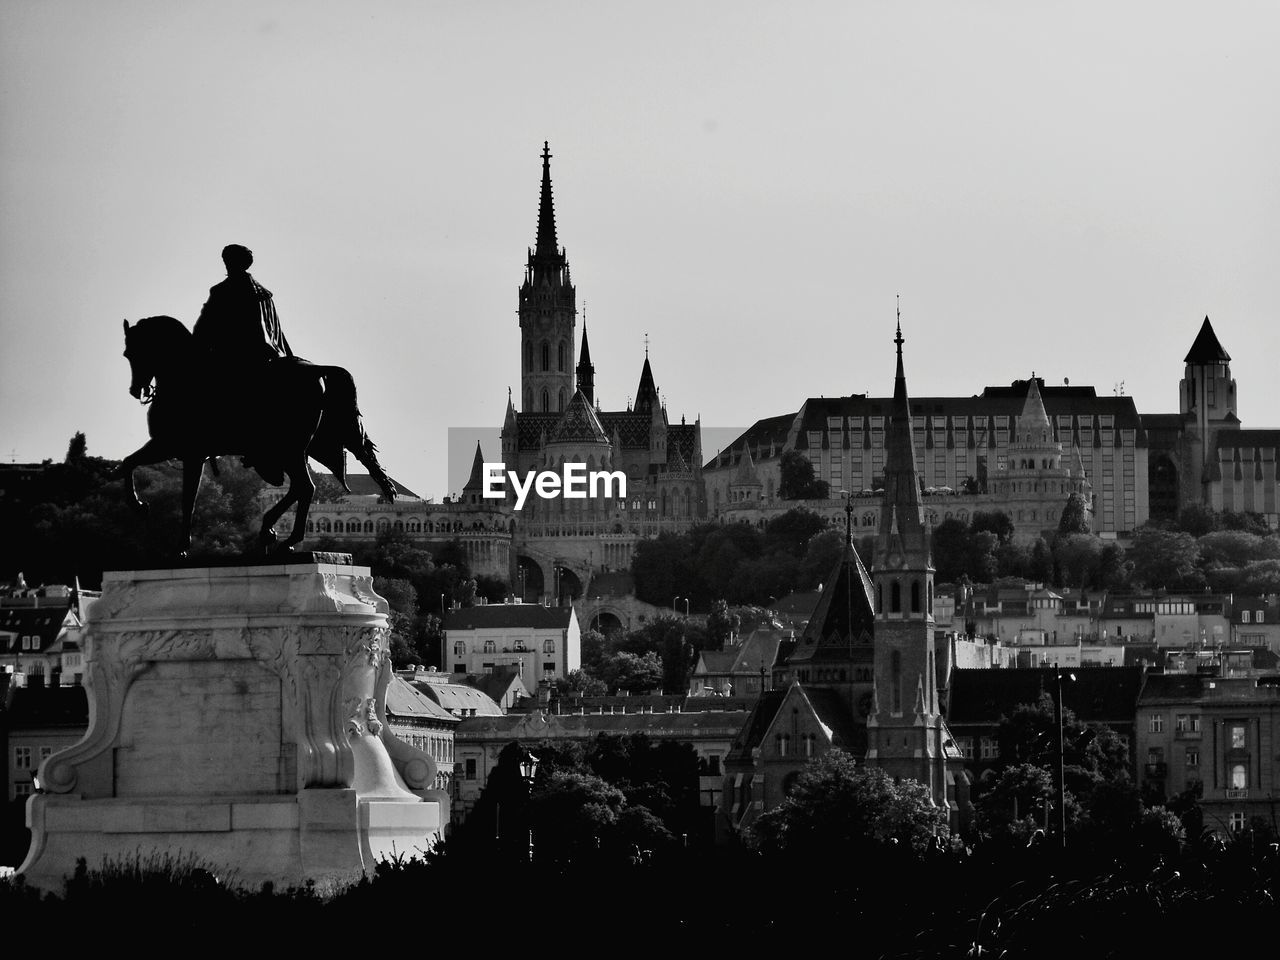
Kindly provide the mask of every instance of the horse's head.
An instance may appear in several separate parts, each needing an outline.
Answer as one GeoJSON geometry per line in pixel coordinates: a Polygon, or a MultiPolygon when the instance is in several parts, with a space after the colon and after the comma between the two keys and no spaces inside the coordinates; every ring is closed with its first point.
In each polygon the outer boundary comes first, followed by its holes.
{"type": "Polygon", "coordinates": [[[178,353],[190,338],[190,332],[176,319],[164,316],[141,319],[131,326],[126,319],[123,324],[126,344],[123,356],[130,361],[131,373],[130,395],[137,399],[150,399],[154,391],[152,384],[173,362],[179,359],[178,353]]]}

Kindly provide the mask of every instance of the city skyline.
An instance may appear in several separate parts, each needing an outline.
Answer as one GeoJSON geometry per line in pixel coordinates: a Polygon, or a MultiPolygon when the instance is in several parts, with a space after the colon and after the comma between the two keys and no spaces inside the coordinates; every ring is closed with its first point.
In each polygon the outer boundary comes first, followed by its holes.
{"type": "Polygon", "coordinates": [[[73,432],[86,432],[90,454],[120,458],[145,440],[144,414],[129,397],[119,320],[170,313],[190,325],[222,269],[217,252],[230,241],[255,249],[254,275],[275,294],[284,329],[298,354],[354,373],[367,426],[393,476],[426,497],[457,491],[474,448],[446,475],[449,428],[501,426],[507,390],[520,384],[516,291],[536,225],[541,145],[549,140],[558,230],[588,326],[601,406],[616,410],[633,394],[647,348],[670,417],[735,428],[795,410],[808,395],[890,394],[896,297],[899,293],[913,395],[968,395],[1032,375],[1131,394],[1141,413],[1176,412],[1182,360],[1207,313],[1230,356],[1246,427],[1280,427],[1274,264],[1280,261],[1280,126],[1267,111],[1266,93],[1280,86],[1280,65],[1270,53],[1280,14],[1265,5],[1163,6],[1156,21],[1139,5],[1029,10],[1013,4],[925,6],[926,16],[863,4],[643,6],[621,32],[611,12],[566,1],[536,8],[392,3],[66,4],[9,3],[0,13],[0,204],[0,311],[7,345],[0,366],[0,456],[26,462],[61,457],[73,432]]]}

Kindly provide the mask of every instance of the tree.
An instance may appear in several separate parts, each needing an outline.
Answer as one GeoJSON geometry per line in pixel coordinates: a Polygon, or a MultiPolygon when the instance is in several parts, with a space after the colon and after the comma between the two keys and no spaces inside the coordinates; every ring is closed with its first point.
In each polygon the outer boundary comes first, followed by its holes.
{"type": "Polygon", "coordinates": [[[561,697],[590,697],[603,696],[608,693],[607,685],[602,681],[595,678],[583,670],[576,669],[569,672],[566,677],[556,679],[555,686],[561,697]]]}
{"type": "MultiPolygon", "coordinates": [[[[796,585],[796,589],[813,589],[825,581],[843,554],[845,543],[845,531],[829,528],[810,539],[805,550],[805,555],[800,568],[800,581],[796,585]]],[[[859,550],[860,558],[869,566],[870,554],[864,554],[859,550]]]]}
{"type": "Polygon", "coordinates": [[[977,511],[973,514],[970,526],[974,533],[986,531],[993,533],[1001,543],[1012,539],[1014,532],[1013,522],[1007,514],[1001,511],[977,511]]]}
{"type": "Polygon", "coordinates": [[[85,461],[87,454],[87,443],[85,433],[77,431],[74,435],[69,444],[65,459],[66,463],[70,464],[85,461]]]}
{"type": "Polygon", "coordinates": [[[1196,567],[1200,557],[1197,541],[1189,533],[1166,531],[1146,526],[1137,532],[1128,555],[1133,565],[1133,578],[1149,589],[1201,589],[1205,578],[1196,567]]]}
{"type": "Polygon", "coordinates": [[[707,619],[707,643],[705,649],[716,650],[722,650],[727,640],[740,628],[741,618],[737,612],[731,612],[726,601],[722,599],[713,603],[707,619]]]}
{"type": "Polygon", "coordinates": [[[1091,533],[1091,525],[1084,497],[1078,493],[1072,493],[1068,498],[1061,515],[1058,527],[1058,535],[1087,534],[1091,533]]]}
{"type": "Polygon", "coordinates": [[[1029,563],[1029,573],[1032,580],[1041,583],[1048,583],[1052,581],[1054,564],[1051,550],[1046,540],[1041,536],[1033,546],[1029,563]]]}
{"type": "Polygon", "coordinates": [[[766,526],[763,547],[765,553],[784,551],[794,557],[799,558],[804,556],[806,546],[813,537],[828,529],[828,524],[820,515],[806,508],[801,507],[790,510],[770,520],[766,526]]]}
{"type": "Polygon", "coordinates": [[[826,499],[829,495],[829,484],[815,477],[812,463],[805,455],[795,450],[785,451],[780,460],[780,480],[778,492],[779,498],[785,500],[810,499],[826,499]]]}
{"type": "Polygon", "coordinates": [[[971,532],[966,563],[966,569],[973,582],[990,583],[996,578],[998,563],[996,552],[1000,542],[995,533],[989,530],[975,530],[971,532]]]}
{"type": "Polygon", "coordinates": [[[1083,587],[1094,580],[1100,559],[1102,548],[1099,540],[1089,534],[1060,534],[1053,543],[1054,560],[1061,575],[1060,586],[1073,587],[1083,587]]]}
{"type": "Polygon", "coordinates": [[[682,575],[691,565],[692,543],[689,536],[667,532],[663,532],[653,539],[641,540],[634,548],[631,569],[637,597],[645,602],[657,605],[667,605],[673,596],[692,593],[682,575]]]}
{"type": "Polygon", "coordinates": [[[949,518],[944,520],[933,529],[932,546],[936,578],[939,583],[954,583],[969,570],[970,530],[964,522],[954,518],[949,518]]]}
{"type": "Polygon", "coordinates": [[[607,655],[599,666],[599,679],[605,683],[610,691],[625,690],[631,693],[649,692],[661,687],[663,679],[663,665],[657,654],[651,651],[641,656],[623,650],[607,655]]]}
{"type": "Polygon", "coordinates": [[[1263,537],[1240,530],[1221,530],[1208,533],[1199,537],[1197,542],[1201,560],[1207,567],[1229,566],[1242,567],[1254,561],[1280,558],[1280,537],[1273,536],[1263,537]]]}
{"type": "Polygon", "coordinates": [[[756,818],[750,829],[749,842],[765,853],[842,858],[894,840],[920,851],[947,827],[946,809],[934,806],[927,788],[914,780],[895,781],[882,770],[859,765],[854,758],[840,750],[833,750],[806,764],[795,783],[793,791],[782,804],[756,818]]]}

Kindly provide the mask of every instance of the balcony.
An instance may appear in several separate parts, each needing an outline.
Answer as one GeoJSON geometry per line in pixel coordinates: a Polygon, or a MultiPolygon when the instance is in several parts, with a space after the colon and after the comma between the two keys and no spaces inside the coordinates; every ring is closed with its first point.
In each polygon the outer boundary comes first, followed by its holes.
{"type": "Polygon", "coordinates": [[[1145,776],[1150,779],[1164,779],[1167,775],[1167,764],[1164,762],[1145,763],[1144,768],[1145,776]]]}
{"type": "Polygon", "coordinates": [[[1225,792],[1227,800],[1244,800],[1248,799],[1248,789],[1227,789],[1225,792]]]}
{"type": "Polygon", "coordinates": [[[1175,740],[1199,740],[1201,737],[1201,731],[1198,729],[1175,729],[1175,740]]]}

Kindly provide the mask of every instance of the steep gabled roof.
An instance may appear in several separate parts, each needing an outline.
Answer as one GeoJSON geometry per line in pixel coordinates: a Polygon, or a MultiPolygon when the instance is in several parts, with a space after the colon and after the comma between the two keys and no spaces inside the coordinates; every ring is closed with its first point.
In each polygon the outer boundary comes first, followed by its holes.
{"type": "Polygon", "coordinates": [[[1208,317],[1206,316],[1194,342],[1183,362],[1191,364],[1209,364],[1230,361],[1230,357],[1222,347],[1215,333],[1208,317]]]}
{"type": "Polygon", "coordinates": [[[792,663],[829,657],[834,653],[850,650],[855,644],[872,642],[874,628],[874,612],[873,589],[869,576],[848,536],[843,551],[824,584],[822,593],[790,659],[792,663]]]}

